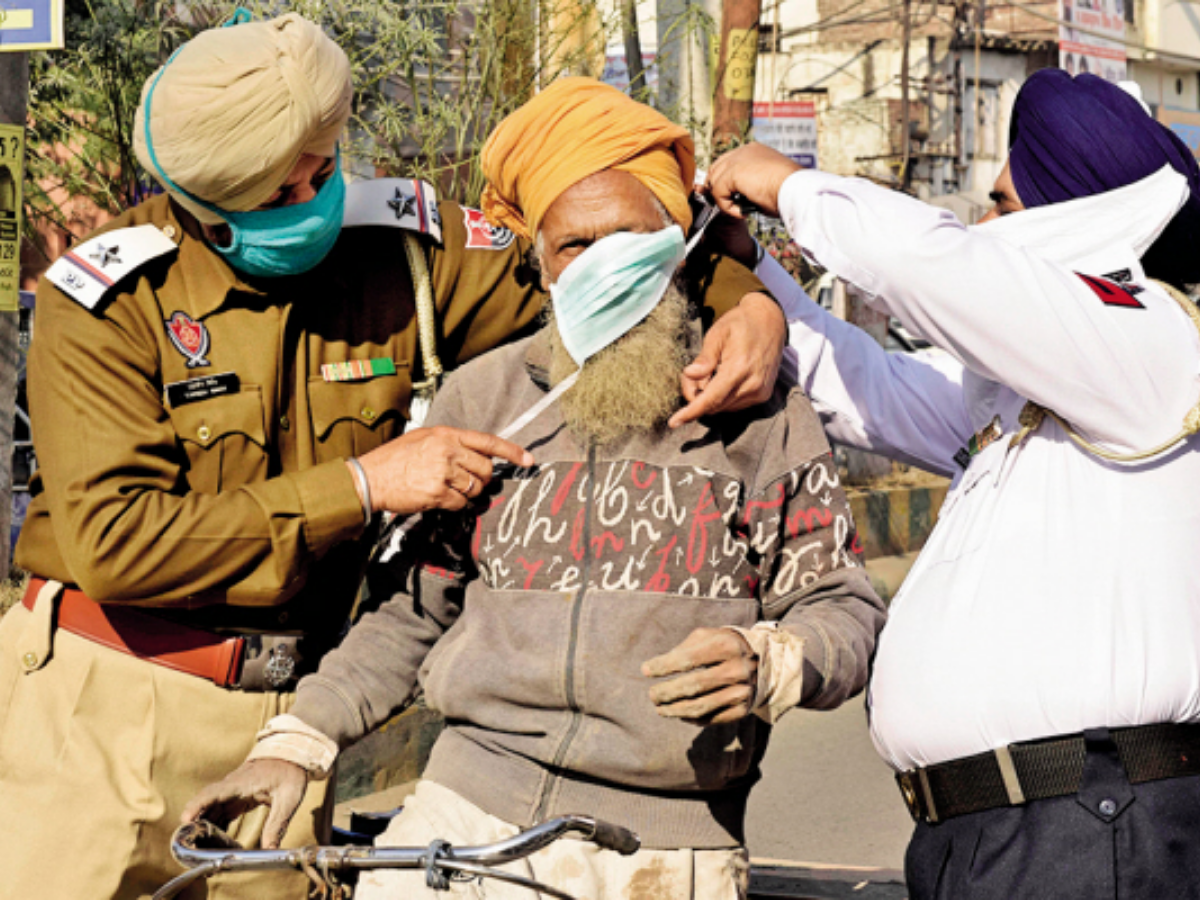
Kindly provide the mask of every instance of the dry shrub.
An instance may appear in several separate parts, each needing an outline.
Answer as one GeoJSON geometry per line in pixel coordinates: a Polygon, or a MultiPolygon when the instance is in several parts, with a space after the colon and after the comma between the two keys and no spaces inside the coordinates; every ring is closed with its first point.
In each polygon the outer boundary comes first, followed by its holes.
{"type": "Polygon", "coordinates": [[[29,573],[14,567],[10,572],[9,577],[0,583],[0,617],[11,607],[20,602],[29,579],[29,573]]]}

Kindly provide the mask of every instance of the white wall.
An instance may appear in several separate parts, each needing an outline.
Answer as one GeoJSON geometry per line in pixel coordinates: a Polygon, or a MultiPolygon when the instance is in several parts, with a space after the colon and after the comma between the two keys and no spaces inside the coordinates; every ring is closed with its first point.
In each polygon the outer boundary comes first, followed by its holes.
{"type": "Polygon", "coordinates": [[[1161,105],[1177,109],[1195,110],[1200,109],[1200,79],[1195,70],[1191,70],[1168,66],[1160,62],[1130,62],[1129,67],[1129,77],[1141,87],[1144,101],[1154,106],[1161,105]]]}
{"type": "Polygon", "coordinates": [[[1157,27],[1158,35],[1148,35],[1149,39],[1146,43],[1166,51],[1173,51],[1191,56],[1200,56],[1200,3],[1187,2],[1187,0],[1151,0],[1158,3],[1157,27]]]}

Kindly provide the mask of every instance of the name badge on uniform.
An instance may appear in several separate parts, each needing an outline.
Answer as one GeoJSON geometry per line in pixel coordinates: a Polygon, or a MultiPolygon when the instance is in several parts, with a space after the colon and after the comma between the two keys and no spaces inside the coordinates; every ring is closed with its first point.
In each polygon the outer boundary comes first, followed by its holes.
{"type": "Polygon", "coordinates": [[[321,372],[324,382],[337,382],[360,381],[380,376],[396,374],[395,362],[390,357],[365,360],[355,360],[321,365],[321,372]]]}
{"type": "Polygon", "coordinates": [[[228,372],[219,374],[204,376],[165,385],[165,392],[168,403],[173,408],[178,408],[184,405],[217,396],[234,393],[240,391],[240,379],[236,372],[228,372]]]}

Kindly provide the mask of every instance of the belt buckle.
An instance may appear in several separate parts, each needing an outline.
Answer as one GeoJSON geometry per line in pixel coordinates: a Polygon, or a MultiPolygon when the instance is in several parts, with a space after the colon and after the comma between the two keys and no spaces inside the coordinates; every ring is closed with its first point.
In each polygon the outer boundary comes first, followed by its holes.
{"type": "Polygon", "coordinates": [[[288,644],[278,644],[270,648],[270,657],[264,669],[264,679],[268,685],[278,690],[284,687],[295,675],[297,665],[297,661],[288,644]]]}
{"type": "Polygon", "coordinates": [[[916,769],[897,773],[896,778],[902,797],[908,810],[914,821],[918,822],[922,820],[919,800],[918,789],[916,782],[916,769]]]}
{"type": "Polygon", "coordinates": [[[252,692],[261,691],[283,691],[293,686],[297,678],[301,658],[296,646],[299,638],[288,636],[262,635],[249,635],[245,639],[241,672],[237,686],[240,690],[252,692]]]}

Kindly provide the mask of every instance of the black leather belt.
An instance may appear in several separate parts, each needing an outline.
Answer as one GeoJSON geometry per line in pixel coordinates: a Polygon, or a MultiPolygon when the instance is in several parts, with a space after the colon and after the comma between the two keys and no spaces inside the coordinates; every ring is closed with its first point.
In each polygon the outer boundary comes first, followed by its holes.
{"type": "MultiPolygon", "coordinates": [[[[1082,734],[1015,744],[986,753],[899,773],[896,777],[905,803],[914,819],[932,824],[969,813],[1078,793],[1082,779],[1085,757],[1085,743],[1082,734]]],[[[1160,724],[1110,730],[1131,785],[1200,773],[1200,723],[1188,724],[1160,724]]]]}

